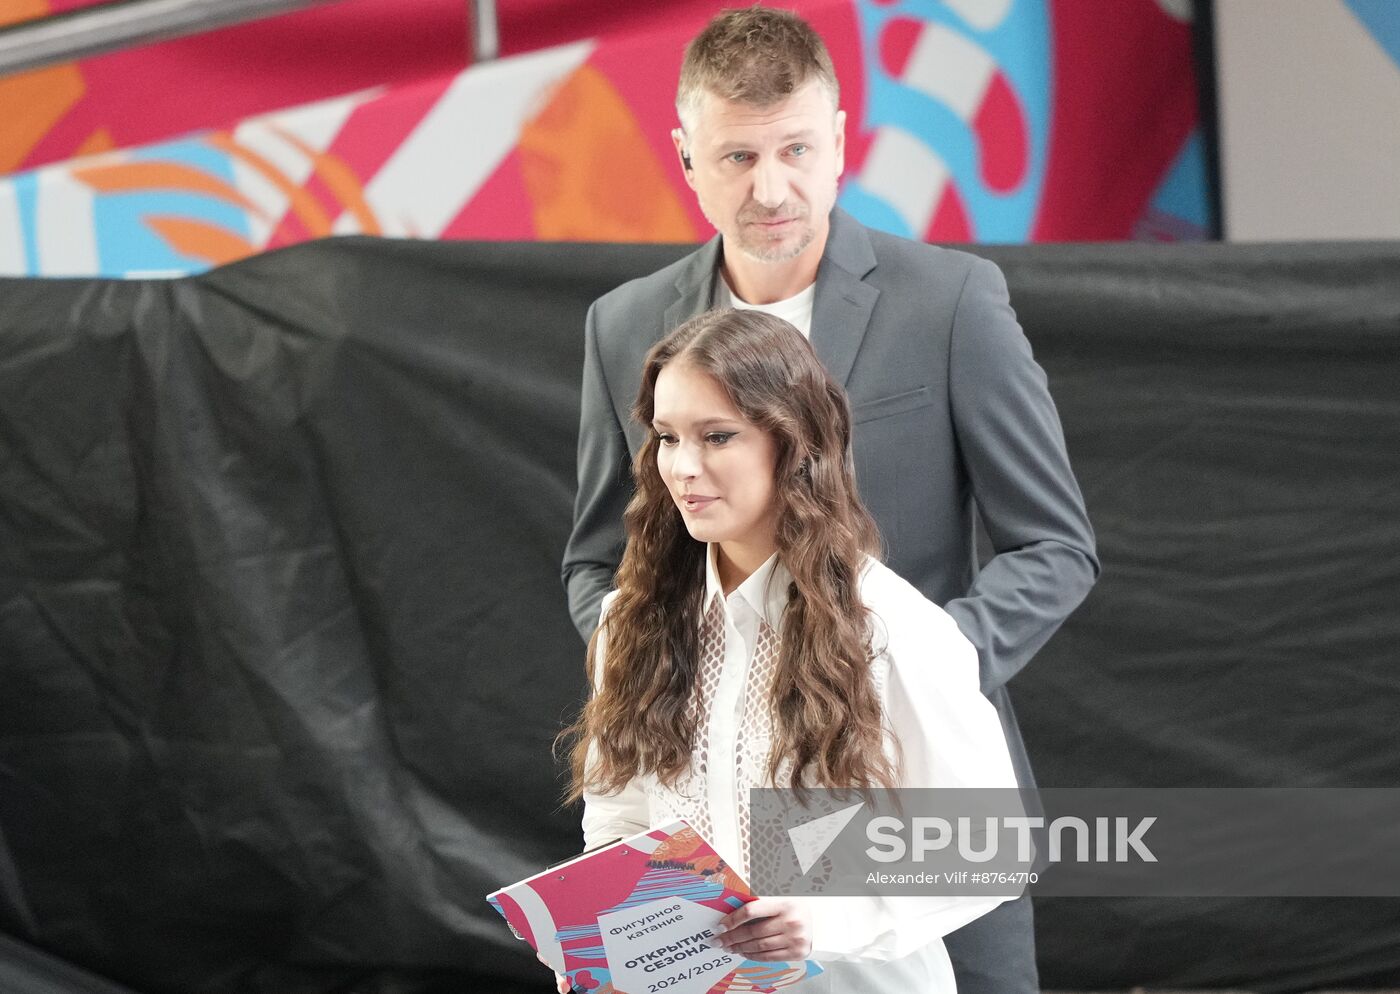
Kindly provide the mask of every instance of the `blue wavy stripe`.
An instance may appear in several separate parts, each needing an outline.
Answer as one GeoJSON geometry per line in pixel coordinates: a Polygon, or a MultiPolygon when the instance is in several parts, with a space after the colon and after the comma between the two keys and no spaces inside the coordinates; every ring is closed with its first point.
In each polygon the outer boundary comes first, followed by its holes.
{"type": "Polygon", "coordinates": [[[560,942],[572,939],[599,937],[600,931],[599,926],[595,923],[591,925],[570,926],[557,930],[556,935],[560,942]]]}
{"type": "Polygon", "coordinates": [[[601,944],[596,946],[574,948],[570,947],[567,951],[570,956],[581,959],[602,961],[606,959],[606,950],[601,944]]]}
{"type": "Polygon", "coordinates": [[[648,903],[655,900],[672,897],[680,897],[697,902],[719,898],[725,890],[717,880],[702,878],[689,871],[670,869],[648,871],[640,877],[632,894],[620,903],[602,913],[617,911],[648,903]]]}

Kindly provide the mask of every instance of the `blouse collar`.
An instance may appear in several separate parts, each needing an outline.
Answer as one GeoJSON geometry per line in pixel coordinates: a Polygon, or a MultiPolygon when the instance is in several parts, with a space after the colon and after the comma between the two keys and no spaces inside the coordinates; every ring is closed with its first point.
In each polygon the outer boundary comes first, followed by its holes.
{"type": "MultiPolygon", "coordinates": [[[[782,563],[775,552],[733,591],[761,618],[771,627],[778,628],[787,605],[789,587],[793,580],[792,575],[782,563]]],[[[717,569],[717,543],[707,543],[706,584],[702,614],[707,613],[715,597],[724,597],[717,569]]]]}

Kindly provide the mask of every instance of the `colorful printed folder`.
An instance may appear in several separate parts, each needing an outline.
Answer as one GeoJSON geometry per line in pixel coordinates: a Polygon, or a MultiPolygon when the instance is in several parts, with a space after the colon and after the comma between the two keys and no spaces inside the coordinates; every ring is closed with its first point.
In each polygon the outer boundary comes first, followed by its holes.
{"type": "Polygon", "coordinates": [[[576,990],[597,994],[705,994],[776,991],[823,972],[815,961],[783,963],[749,961],[711,943],[718,920],[754,898],[744,882],[685,821],[676,821],[582,855],[487,896],[489,901],[505,918],[518,937],[530,943],[557,973],[567,975],[576,990]]]}

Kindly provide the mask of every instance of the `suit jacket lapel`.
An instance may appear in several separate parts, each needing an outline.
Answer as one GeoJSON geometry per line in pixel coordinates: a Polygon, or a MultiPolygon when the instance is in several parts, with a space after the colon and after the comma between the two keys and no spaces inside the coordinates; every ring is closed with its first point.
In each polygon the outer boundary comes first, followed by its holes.
{"type": "Polygon", "coordinates": [[[845,387],[860,348],[880,291],[864,281],[864,277],[876,267],[876,261],[867,231],[840,208],[833,208],[826,248],[817,273],[811,333],[813,347],[835,380],[845,387]]]}
{"type": "Polygon", "coordinates": [[[709,309],[713,296],[714,282],[718,277],[718,265],[720,250],[720,237],[716,236],[692,254],[675,283],[679,297],[664,313],[663,335],[668,334],[681,324],[709,309]]]}
{"type": "MultiPolygon", "coordinates": [[[[848,380],[879,295],[878,289],[864,282],[864,277],[877,266],[867,231],[839,207],[833,209],[826,248],[818,270],[811,333],[812,345],[834,378],[844,386],[848,380]]],[[[683,322],[707,310],[712,303],[721,247],[718,235],[695,252],[674,283],[679,296],[665,311],[663,334],[668,334],[683,322]]]]}

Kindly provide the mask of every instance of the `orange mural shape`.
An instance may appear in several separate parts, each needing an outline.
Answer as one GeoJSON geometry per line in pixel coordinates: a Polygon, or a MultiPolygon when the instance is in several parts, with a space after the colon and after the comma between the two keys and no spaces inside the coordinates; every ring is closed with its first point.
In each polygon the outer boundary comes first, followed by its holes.
{"type": "Polygon", "coordinates": [[[290,132],[275,125],[269,125],[270,129],[285,141],[295,147],[312,162],[314,172],[326,185],[339,204],[351,213],[363,234],[378,235],[382,233],[380,225],[365,197],[363,183],[341,156],[328,152],[318,151],[290,132]]]}
{"type": "Polygon", "coordinates": [[[108,129],[104,127],[99,127],[82,142],[74,154],[78,157],[98,154],[112,150],[116,147],[116,143],[108,129]]]}
{"type": "Polygon", "coordinates": [[[545,107],[523,126],[518,145],[523,177],[532,205],[536,236],[543,240],[641,242],[694,242],[698,236],[680,197],[647,142],[631,110],[610,80],[599,70],[586,64],[561,83],[545,107]]]}
{"type": "Polygon", "coordinates": [[[258,216],[264,216],[264,212],[236,188],[224,180],[200,169],[177,162],[143,161],[108,163],[74,167],[71,171],[72,177],[100,193],[113,193],[156,190],[169,190],[204,195],[235,205],[258,216]]]}
{"type": "MultiPolygon", "coordinates": [[[[273,222],[266,212],[227,180],[185,163],[166,161],[108,161],[72,167],[71,176],[102,194],[167,190],[202,195],[236,206],[264,220],[273,222]]],[[[237,233],[198,219],[173,216],[147,216],[142,221],[176,251],[216,265],[240,259],[262,249],[237,233]]],[[[275,186],[287,199],[290,214],[298,220],[312,239],[332,234],[333,217],[309,190],[296,184],[267,159],[237,144],[228,132],[216,132],[204,138],[208,145],[238,160],[275,186]]],[[[318,151],[288,131],[273,127],[277,134],[313,162],[313,176],[322,180],[341,206],[352,213],[365,234],[380,234],[382,229],[365,199],[363,185],[340,157],[318,151]]]]}
{"type": "Polygon", "coordinates": [[[86,88],[79,69],[74,65],[60,65],[26,72],[0,79],[0,164],[0,173],[9,173],[19,168],[38,144],[84,95],[86,88]]]}
{"type": "Polygon", "coordinates": [[[47,0],[0,0],[0,27],[3,27],[38,18],[50,12],[47,0]]]}
{"type": "Polygon", "coordinates": [[[331,233],[332,220],[329,214],[309,191],[297,185],[268,160],[262,156],[235,143],[227,132],[219,132],[208,137],[207,141],[213,147],[223,151],[247,165],[272,184],[287,198],[291,213],[301,224],[311,238],[327,236],[331,233]]]}
{"type": "Polygon", "coordinates": [[[256,253],[260,249],[241,236],[225,228],[190,218],[170,216],[151,215],[142,217],[143,222],[169,244],[174,250],[216,266],[236,261],[256,253]]]}

